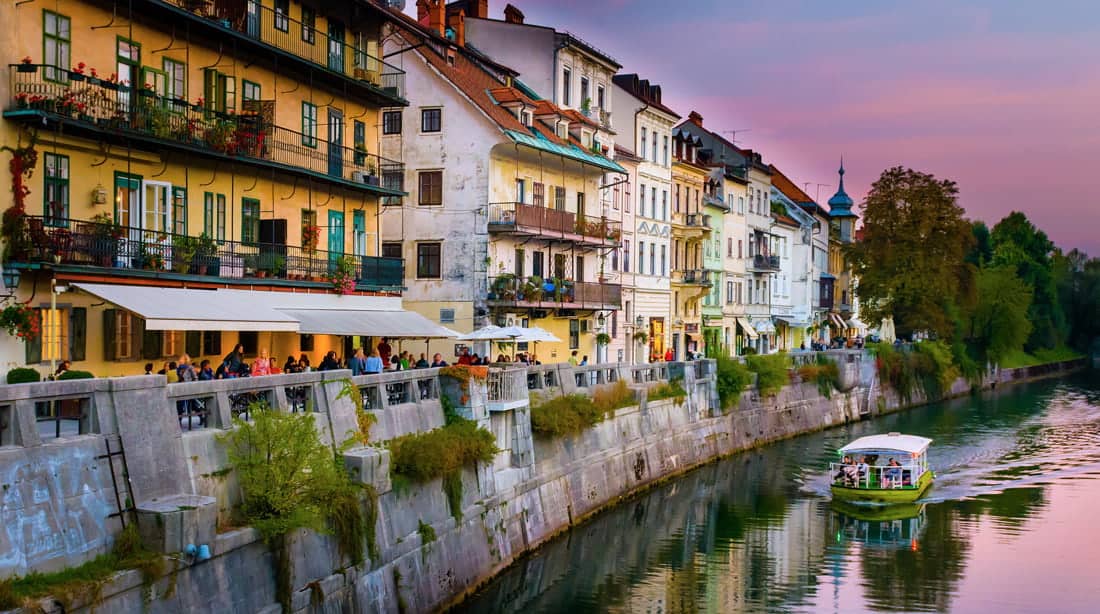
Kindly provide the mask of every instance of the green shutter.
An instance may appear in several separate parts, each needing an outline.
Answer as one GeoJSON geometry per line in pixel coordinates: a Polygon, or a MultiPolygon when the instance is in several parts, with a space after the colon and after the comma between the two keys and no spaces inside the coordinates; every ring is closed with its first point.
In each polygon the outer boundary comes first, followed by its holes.
{"type": "Polygon", "coordinates": [[[113,361],[117,360],[116,332],[116,318],[117,310],[113,309],[106,309],[104,312],[103,329],[104,351],[104,361],[113,361]]]}
{"type": "Polygon", "coordinates": [[[156,330],[145,330],[143,325],[143,333],[142,350],[141,354],[142,358],[149,360],[163,358],[162,344],[163,340],[163,332],[156,330]]]}
{"type": "Polygon", "coordinates": [[[75,307],[71,309],[70,318],[70,355],[72,361],[82,361],[86,359],[87,319],[87,309],[83,307],[75,307]]]}
{"type": "Polygon", "coordinates": [[[204,334],[205,338],[205,342],[204,355],[221,356],[221,331],[208,331],[204,334]]]}
{"type": "Polygon", "coordinates": [[[39,364],[42,360],[42,315],[44,310],[36,309],[40,324],[39,328],[40,332],[34,339],[25,340],[25,356],[27,365],[39,364]]]}
{"type": "Polygon", "coordinates": [[[201,355],[201,351],[202,331],[187,331],[185,338],[185,351],[189,356],[196,357],[201,355]]]}

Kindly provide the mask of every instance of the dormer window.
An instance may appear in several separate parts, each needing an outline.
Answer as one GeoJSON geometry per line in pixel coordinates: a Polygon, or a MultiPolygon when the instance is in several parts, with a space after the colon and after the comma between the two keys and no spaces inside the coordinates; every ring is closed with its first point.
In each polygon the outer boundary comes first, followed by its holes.
{"type": "Polygon", "coordinates": [[[447,61],[450,66],[455,66],[456,56],[454,49],[447,49],[447,61]]]}
{"type": "Polygon", "coordinates": [[[559,138],[566,139],[568,138],[568,124],[565,122],[557,122],[556,133],[559,138]]]}
{"type": "Polygon", "coordinates": [[[524,126],[529,127],[532,125],[532,117],[529,111],[524,110],[520,112],[520,121],[524,126]]]}

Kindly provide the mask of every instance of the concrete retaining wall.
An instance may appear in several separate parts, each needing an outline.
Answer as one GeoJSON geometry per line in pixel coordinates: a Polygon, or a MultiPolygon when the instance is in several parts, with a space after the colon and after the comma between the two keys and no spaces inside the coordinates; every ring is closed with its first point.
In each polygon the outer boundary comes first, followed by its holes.
{"type": "MultiPolygon", "coordinates": [[[[625,379],[641,401],[577,436],[550,439],[531,435],[529,408],[488,409],[511,406],[483,390],[484,384],[471,380],[468,398],[489,398],[486,407],[467,407],[472,417],[496,434],[501,452],[493,463],[465,470],[461,520],[454,520],[439,480],[395,489],[388,476],[389,453],[380,447],[357,448],[344,457],[356,476],[379,490],[378,560],[350,568],[331,537],[302,530],[291,536],[292,611],[421,612],[441,608],[456,601],[527,552],[590,515],[646,487],[723,456],[773,441],[904,407],[888,390],[881,403],[869,398],[866,362],[856,354],[842,362],[846,391],[822,397],[814,384],[791,384],[773,397],[760,398],[754,390],[743,393],[736,407],[723,414],[718,407],[713,363],[635,367],[620,365],[570,369],[543,367],[532,371],[540,395],[587,393],[602,383],[625,379]],[[687,393],[683,400],[647,401],[647,388],[670,374],[680,377],[687,393]],[[437,538],[427,544],[418,530],[422,523],[432,526],[437,538]]],[[[206,495],[216,502],[218,532],[210,546],[214,558],[204,562],[173,556],[173,572],[146,588],[136,572],[122,574],[103,589],[99,610],[117,612],[164,612],[193,611],[277,612],[273,557],[252,529],[231,527],[231,511],[240,496],[216,427],[179,433],[175,401],[182,398],[216,398],[224,417],[211,423],[227,426],[229,387],[264,389],[275,398],[285,382],[275,377],[239,382],[165,385],[160,377],[83,383],[94,404],[87,434],[49,441],[0,447],[4,531],[0,531],[0,577],[73,565],[106,550],[117,527],[106,516],[115,511],[113,487],[100,455],[110,437],[125,443],[127,459],[138,458],[147,466],[131,467],[132,491],[153,498],[175,495],[206,495]],[[65,539],[42,540],[54,527],[65,539]]],[[[438,392],[444,388],[435,370],[354,378],[354,383],[381,418],[372,435],[378,440],[433,428],[443,422],[438,392]]],[[[292,383],[314,387],[321,435],[336,441],[355,424],[354,403],[340,395],[347,372],[330,372],[292,383]]],[[[1075,363],[998,372],[991,377],[991,384],[1063,373],[1081,365],[1075,363]]],[[[10,409],[19,395],[8,394],[0,403],[10,409]]],[[[971,386],[959,381],[952,392],[965,394],[971,386]]],[[[24,399],[47,389],[22,389],[24,399]]]]}

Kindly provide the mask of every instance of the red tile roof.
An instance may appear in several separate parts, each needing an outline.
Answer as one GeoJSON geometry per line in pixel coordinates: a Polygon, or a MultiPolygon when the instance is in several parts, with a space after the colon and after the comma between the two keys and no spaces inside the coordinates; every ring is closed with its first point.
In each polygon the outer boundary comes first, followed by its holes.
{"type": "Polygon", "coordinates": [[[799,188],[784,174],[774,165],[769,165],[772,172],[772,176],[771,183],[792,201],[796,203],[814,203],[813,199],[808,196],[804,191],[799,188]]]}

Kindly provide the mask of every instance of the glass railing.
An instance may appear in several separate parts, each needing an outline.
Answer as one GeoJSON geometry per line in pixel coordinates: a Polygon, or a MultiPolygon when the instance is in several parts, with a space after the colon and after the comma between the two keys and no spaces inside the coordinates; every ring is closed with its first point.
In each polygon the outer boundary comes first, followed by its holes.
{"type": "Polygon", "coordinates": [[[8,110],[34,110],[105,132],[141,136],[160,143],[172,143],[193,150],[206,150],[217,154],[303,170],[342,181],[403,191],[404,164],[368,152],[270,124],[274,103],[269,101],[245,102],[252,109],[234,113],[221,112],[183,100],[159,96],[152,90],[87,77],[60,68],[30,64],[10,65],[12,87],[8,110]],[[66,83],[46,78],[66,76],[66,83]],[[260,112],[266,105],[271,107],[271,113],[260,112]]]}
{"type": "Polygon", "coordinates": [[[401,288],[404,276],[403,259],[356,255],[274,243],[219,240],[125,226],[105,221],[74,219],[58,216],[25,216],[8,244],[11,262],[64,264],[123,270],[162,272],[231,278],[298,280],[328,283],[331,275],[349,259],[356,285],[366,288],[401,288]]]}
{"type": "Polygon", "coordinates": [[[325,30],[294,19],[263,4],[258,0],[156,0],[162,3],[175,6],[197,16],[298,57],[325,70],[374,87],[386,95],[403,100],[405,96],[405,72],[368,53],[366,43],[353,45],[345,41],[343,37],[354,37],[354,33],[346,33],[341,27],[339,38],[332,36],[336,30],[331,25],[325,30]]]}

